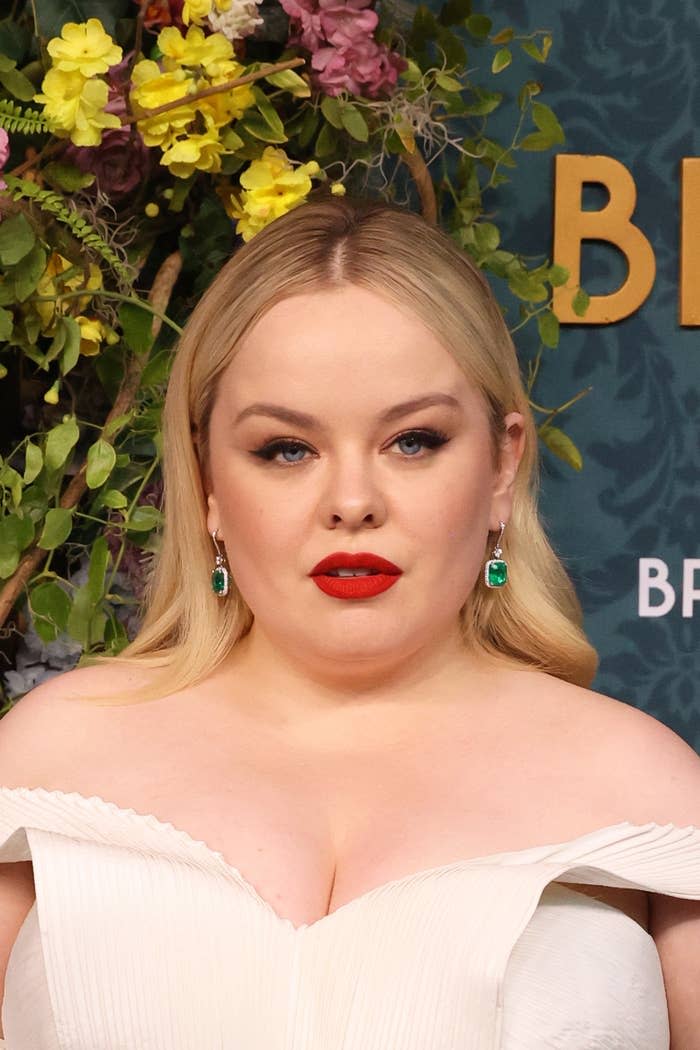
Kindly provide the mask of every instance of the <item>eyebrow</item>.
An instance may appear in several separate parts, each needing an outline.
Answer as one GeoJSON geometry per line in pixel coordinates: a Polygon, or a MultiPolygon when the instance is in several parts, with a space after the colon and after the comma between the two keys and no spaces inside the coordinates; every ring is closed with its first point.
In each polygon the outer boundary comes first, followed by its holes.
{"type": "MultiPolygon", "coordinates": [[[[270,403],[256,402],[241,411],[234,421],[235,427],[251,415],[262,415],[272,417],[295,426],[320,429],[324,429],[324,425],[315,416],[270,403]]],[[[379,416],[379,422],[391,422],[419,409],[436,405],[446,405],[453,408],[462,408],[460,401],[451,395],[443,393],[431,393],[398,404],[391,407],[379,416]]]]}

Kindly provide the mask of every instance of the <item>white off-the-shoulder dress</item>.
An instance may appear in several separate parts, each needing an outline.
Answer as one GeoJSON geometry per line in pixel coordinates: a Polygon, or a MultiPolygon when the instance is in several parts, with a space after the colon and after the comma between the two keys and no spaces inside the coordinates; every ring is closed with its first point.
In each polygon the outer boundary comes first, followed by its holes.
{"type": "Polygon", "coordinates": [[[37,897],[10,952],[1,1017],[8,1050],[669,1050],[669,1021],[660,962],[653,938],[621,911],[558,882],[633,888],[689,899],[700,899],[700,828],[621,822],[563,842],[457,861],[380,885],[311,924],[296,925],[279,915],[222,855],[173,825],[97,797],[40,788],[0,787],[0,863],[32,860],[37,897]]]}

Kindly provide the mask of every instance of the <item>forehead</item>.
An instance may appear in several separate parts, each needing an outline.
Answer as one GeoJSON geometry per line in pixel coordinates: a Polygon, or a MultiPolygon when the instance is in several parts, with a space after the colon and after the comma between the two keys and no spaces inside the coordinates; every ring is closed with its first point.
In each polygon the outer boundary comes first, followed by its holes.
{"type": "Polygon", "coordinates": [[[407,308],[400,308],[374,292],[350,284],[336,289],[294,296],[275,304],[243,337],[233,359],[221,377],[220,387],[238,403],[274,391],[282,395],[301,397],[330,384],[336,394],[349,397],[353,391],[367,393],[383,388],[401,397],[440,388],[467,399],[474,394],[473,386],[458,363],[436,334],[407,308]]]}

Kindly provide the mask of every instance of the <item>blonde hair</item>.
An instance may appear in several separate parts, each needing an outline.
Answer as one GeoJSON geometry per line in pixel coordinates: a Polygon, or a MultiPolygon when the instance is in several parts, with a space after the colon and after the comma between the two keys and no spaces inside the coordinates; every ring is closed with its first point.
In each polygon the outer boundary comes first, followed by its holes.
{"type": "MultiPolygon", "coordinates": [[[[208,454],[208,424],[220,376],[234,358],[243,336],[273,305],[293,295],[323,291],[348,284],[368,289],[420,319],[439,339],[483,396],[489,409],[495,451],[499,446],[505,414],[516,410],[525,417],[526,447],[515,479],[513,508],[503,545],[509,568],[508,586],[496,591],[479,581],[459,612],[464,643],[577,684],[590,685],[598,659],[583,633],[581,611],[570,580],[545,537],[536,510],[537,436],[510,334],[486,280],[464,252],[447,235],[412,212],[385,202],[326,196],[306,202],[267,226],[232,256],[194,309],[179,343],[165,399],[163,423],[165,521],[161,546],[147,589],[143,619],[135,639],[117,656],[98,656],[94,660],[158,670],[147,687],[119,699],[120,704],[167,695],[200,682],[212,673],[253,624],[253,614],[232,580],[226,600],[214,596],[210,581],[214,550],[206,525],[206,498],[203,486],[208,454]]],[[[491,536],[483,557],[490,557],[491,536]]]]}

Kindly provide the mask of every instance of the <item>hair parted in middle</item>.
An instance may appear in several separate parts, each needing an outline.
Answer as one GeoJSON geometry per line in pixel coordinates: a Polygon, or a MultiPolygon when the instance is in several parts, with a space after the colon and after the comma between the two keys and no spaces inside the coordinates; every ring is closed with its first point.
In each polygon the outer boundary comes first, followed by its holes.
{"type": "MultiPolygon", "coordinates": [[[[348,284],[367,289],[423,323],[437,337],[484,399],[490,420],[494,461],[498,458],[506,414],[519,411],[524,417],[525,449],[514,483],[513,511],[508,526],[509,586],[498,592],[477,584],[459,612],[464,643],[578,684],[589,685],[596,669],[597,657],[581,628],[581,611],[570,580],[548,542],[537,516],[537,435],[511,336],[489,284],[467,254],[444,232],[399,205],[329,195],[307,201],[265,227],[233,254],[196,306],[180,339],[167,390],[163,417],[164,524],[161,547],[147,588],[143,620],[136,638],[112,661],[161,670],[152,689],[136,690],[128,702],[164,695],[197,683],[211,673],[252,626],[253,615],[231,576],[228,599],[220,602],[211,592],[212,544],[206,525],[209,422],[221,375],[234,358],[244,336],[276,303],[299,294],[319,294],[348,284]]],[[[494,536],[488,536],[483,558],[488,559],[494,536]]]]}

